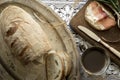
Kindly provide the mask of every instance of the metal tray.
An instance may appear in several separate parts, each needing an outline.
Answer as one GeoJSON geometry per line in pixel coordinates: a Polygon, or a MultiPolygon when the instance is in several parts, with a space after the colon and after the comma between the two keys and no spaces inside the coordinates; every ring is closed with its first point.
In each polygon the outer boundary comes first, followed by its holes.
{"type": "MultiPolygon", "coordinates": [[[[37,0],[0,0],[0,12],[6,7],[9,5],[15,5],[20,7],[27,11],[34,19],[35,20],[40,24],[42,28],[45,32],[47,35],[54,50],[59,51],[63,51],[67,53],[70,57],[72,60],[73,66],[70,75],[68,77],[69,80],[78,80],[79,75],[80,77],[79,67],[80,69],[79,60],[80,58],[74,41],[70,32],[66,27],[66,25],[64,21],[57,15],[56,15],[54,11],[50,9],[50,8],[39,1],[37,0]]],[[[46,76],[45,65],[44,61],[40,64],[29,63],[28,65],[24,65],[13,55],[12,54],[4,41],[3,42],[2,34],[0,34],[0,44],[3,44],[1,45],[0,46],[0,62],[2,65],[11,76],[16,80],[46,80],[46,76]]],[[[5,78],[8,79],[7,75],[5,78]]]]}

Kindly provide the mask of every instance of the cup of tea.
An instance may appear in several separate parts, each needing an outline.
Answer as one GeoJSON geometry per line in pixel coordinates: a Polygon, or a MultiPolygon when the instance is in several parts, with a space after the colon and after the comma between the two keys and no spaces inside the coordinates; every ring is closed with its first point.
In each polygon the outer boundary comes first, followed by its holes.
{"type": "Polygon", "coordinates": [[[110,63],[110,58],[106,51],[103,49],[99,47],[93,47],[86,49],[85,52],[84,51],[81,57],[81,62],[80,60],[82,67],[85,71],[86,72],[91,75],[101,75],[105,72],[108,67],[110,63]]]}

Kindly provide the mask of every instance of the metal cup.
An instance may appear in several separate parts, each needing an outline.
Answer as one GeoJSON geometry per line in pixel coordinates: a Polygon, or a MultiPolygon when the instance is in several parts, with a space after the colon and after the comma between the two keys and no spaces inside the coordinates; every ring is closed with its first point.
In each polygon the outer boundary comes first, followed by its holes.
{"type": "Polygon", "coordinates": [[[110,63],[110,58],[106,51],[103,49],[99,47],[92,47],[87,49],[86,49],[84,53],[83,51],[83,54],[81,56],[81,62],[80,60],[83,70],[84,68],[84,71],[88,73],[90,75],[101,75],[105,72],[108,67],[110,63]]]}

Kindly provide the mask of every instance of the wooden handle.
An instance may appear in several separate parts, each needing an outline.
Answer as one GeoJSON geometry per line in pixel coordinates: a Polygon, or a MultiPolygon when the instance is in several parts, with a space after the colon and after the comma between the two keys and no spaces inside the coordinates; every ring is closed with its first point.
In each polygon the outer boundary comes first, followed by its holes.
{"type": "Polygon", "coordinates": [[[100,43],[102,44],[112,52],[118,57],[120,58],[120,52],[115,49],[112,47],[108,45],[108,44],[101,40],[100,43]]]}

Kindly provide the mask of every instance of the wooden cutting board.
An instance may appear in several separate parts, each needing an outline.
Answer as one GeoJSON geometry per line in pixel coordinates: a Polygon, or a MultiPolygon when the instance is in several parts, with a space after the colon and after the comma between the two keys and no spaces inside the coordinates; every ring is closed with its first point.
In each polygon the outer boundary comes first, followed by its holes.
{"type": "MultiPolygon", "coordinates": [[[[0,0],[0,14],[2,10],[9,5],[15,5],[20,7],[29,13],[35,21],[39,23],[39,24],[43,30],[47,35],[50,42],[52,46],[52,49],[56,51],[62,51],[69,55],[72,61],[72,69],[70,73],[71,74],[66,77],[70,80],[79,80],[80,76],[80,67],[79,62],[80,57],[76,47],[75,42],[73,39],[72,34],[67,28],[67,26],[63,20],[53,11],[47,6],[44,4],[39,1],[41,0],[0,0]]],[[[45,61],[43,61],[40,63],[36,63],[32,62],[26,65],[23,65],[16,56],[12,55],[11,51],[10,50],[3,39],[1,32],[1,29],[0,31],[0,44],[3,44],[1,45],[0,46],[0,62],[7,72],[16,80],[47,80],[46,77],[45,61]]],[[[7,78],[6,76],[6,80],[8,80],[7,78]]]]}
{"type": "MultiPolygon", "coordinates": [[[[120,29],[116,26],[111,28],[111,29],[104,31],[99,31],[94,29],[85,21],[85,17],[84,17],[86,6],[92,1],[94,0],[88,0],[88,2],[81,8],[83,9],[80,9],[78,13],[71,19],[70,24],[71,28],[82,37],[85,39],[94,46],[98,46],[105,49],[109,54],[111,58],[111,60],[112,60],[120,66],[120,59],[117,57],[111,52],[102,45],[99,43],[93,40],[86,35],[81,31],[78,29],[78,25],[81,25],[89,29],[95,33],[101,38],[102,37],[106,39],[111,41],[115,41],[119,39],[120,39],[120,29]]],[[[107,42],[111,47],[112,47],[119,51],[120,51],[120,41],[118,42],[113,43],[107,42]]]]}

